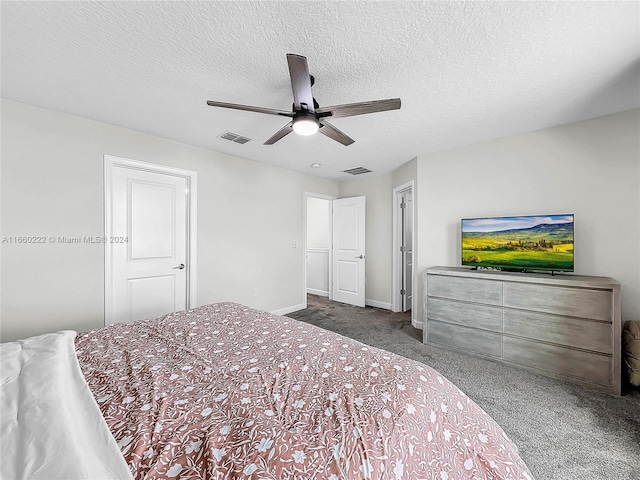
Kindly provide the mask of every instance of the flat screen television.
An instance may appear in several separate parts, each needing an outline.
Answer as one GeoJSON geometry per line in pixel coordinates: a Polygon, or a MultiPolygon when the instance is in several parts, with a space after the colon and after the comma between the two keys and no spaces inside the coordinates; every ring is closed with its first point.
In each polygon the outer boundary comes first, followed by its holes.
{"type": "Polygon", "coordinates": [[[497,217],[461,219],[461,249],[463,266],[483,267],[517,271],[539,270],[543,271],[574,272],[574,214],[555,214],[553,215],[497,217]]]}

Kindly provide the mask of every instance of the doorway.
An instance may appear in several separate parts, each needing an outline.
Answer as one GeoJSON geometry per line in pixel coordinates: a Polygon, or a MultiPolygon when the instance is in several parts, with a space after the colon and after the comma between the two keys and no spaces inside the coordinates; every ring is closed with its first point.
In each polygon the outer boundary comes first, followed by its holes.
{"type": "Polygon", "coordinates": [[[359,306],[365,306],[365,262],[366,198],[361,196],[338,199],[318,194],[305,193],[304,198],[305,252],[304,275],[304,304],[306,308],[306,293],[329,297],[332,300],[359,306]]]}
{"type": "Polygon", "coordinates": [[[393,283],[392,308],[394,312],[406,312],[412,310],[413,296],[413,261],[414,253],[413,249],[414,243],[414,210],[413,206],[414,194],[414,181],[396,187],[393,191],[393,283]]]}
{"type": "Polygon", "coordinates": [[[306,293],[331,298],[332,262],[332,253],[331,249],[332,237],[332,198],[313,194],[306,194],[306,249],[305,253],[306,259],[306,293]]]}
{"type": "Polygon", "coordinates": [[[103,239],[105,247],[105,324],[136,321],[190,308],[196,305],[196,172],[104,155],[105,189],[105,235],[103,239]]]}

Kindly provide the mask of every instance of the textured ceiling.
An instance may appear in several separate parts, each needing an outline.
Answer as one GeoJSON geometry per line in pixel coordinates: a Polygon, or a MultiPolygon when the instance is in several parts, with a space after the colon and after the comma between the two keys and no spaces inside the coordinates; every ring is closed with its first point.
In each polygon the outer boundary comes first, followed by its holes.
{"type": "Polygon", "coordinates": [[[350,178],[340,170],[362,165],[376,172],[388,172],[415,156],[640,107],[640,2],[409,2],[299,1],[239,2],[1,2],[1,7],[2,97],[11,99],[327,178],[350,178]],[[312,92],[321,106],[397,97],[402,99],[401,110],[333,120],[334,125],[356,140],[348,148],[320,135],[302,138],[292,133],[271,147],[261,144],[287,122],[285,118],[206,106],[206,99],[289,110],[292,100],[285,54],[305,55],[316,81],[312,92]],[[217,137],[226,130],[254,139],[243,146],[217,137]],[[314,161],[323,165],[317,169],[308,168],[314,161]]]}

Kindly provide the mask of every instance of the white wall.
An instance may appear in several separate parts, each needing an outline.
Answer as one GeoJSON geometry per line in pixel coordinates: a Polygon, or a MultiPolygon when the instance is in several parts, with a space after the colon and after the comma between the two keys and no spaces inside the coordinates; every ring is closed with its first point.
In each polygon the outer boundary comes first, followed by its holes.
{"type": "Polygon", "coordinates": [[[342,181],[339,185],[339,198],[358,196],[366,196],[366,304],[383,308],[391,308],[391,288],[392,279],[391,275],[392,225],[392,177],[390,173],[380,174],[371,173],[346,181],[342,181]]]}
{"type": "Polygon", "coordinates": [[[392,183],[393,189],[408,182],[412,180],[416,181],[417,171],[417,157],[416,157],[402,165],[392,172],[392,183]]]}
{"type": "Polygon", "coordinates": [[[329,296],[329,266],[331,242],[331,201],[327,199],[311,197],[307,197],[307,249],[306,253],[307,269],[307,293],[325,296],[329,296]]]}
{"type": "MultiPolygon", "coordinates": [[[[303,216],[303,192],[310,191],[337,197],[338,188],[336,183],[113,126],[2,99],[2,170],[1,180],[2,236],[66,236],[103,235],[103,155],[107,154],[198,171],[198,304],[229,300],[271,311],[296,307],[304,302],[304,250],[291,248],[294,240],[301,246],[304,233],[303,216]],[[254,287],[258,289],[258,297],[253,296],[254,287]]],[[[104,321],[104,253],[101,245],[25,244],[4,244],[2,248],[2,316],[1,335],[2,341],[63,329],[87,330],[102,326],[104,321]]]]}
{"type": "Polygon", "coordinates": [[[331,204],[330,200],[321,198],[309,197],[307,199],[307,246],[310,248],[323,249],[327,249],[331,246],[330,223],[330,218],[331,204]]]}
{"type": "Polygon", "coordinates": [[[422,273],[426,267],[438,265],[460,265],[460,219],[468,217],[561,213],[575,213],[575,268],[577,274],[610,276],[622,284],[622,319],[640,319],[640,109],[623,113],[496,140],[463,148],[417,157],[419,195],[417,199],[419,255],[417,265],[419,283],[414,307],[422,309],[422,273]]]}

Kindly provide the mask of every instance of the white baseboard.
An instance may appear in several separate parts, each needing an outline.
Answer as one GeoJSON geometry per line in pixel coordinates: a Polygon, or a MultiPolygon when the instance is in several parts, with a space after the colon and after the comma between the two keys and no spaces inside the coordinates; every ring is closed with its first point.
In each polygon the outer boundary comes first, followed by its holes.
{"type": "Polygon", "coordinates": [[[391,310],[391,303],[386,302],[382,302],[368,299],[365,299],[365,305],[368,306],[389,310],[391,310]]]}
{"type": "Polygon", "coordinates": [[[296,305],[272,311],[270,313],[278,315],[284,315],[304,309],[306,306],[303,304],[299,304],[297,305],[296,305]]]}
{"type": "Polygon", "coordinates": [[[412,318],[411,322],[413,327],[420,330],[423,330],[423,322],[412,318]]]}
{"type": "Polygon", "coordinates": [[[318,290],[310,288],[307,288],[307,293],[319,296],[327,297],[329,296],[329,292],[327,291],[318,290]]]}

